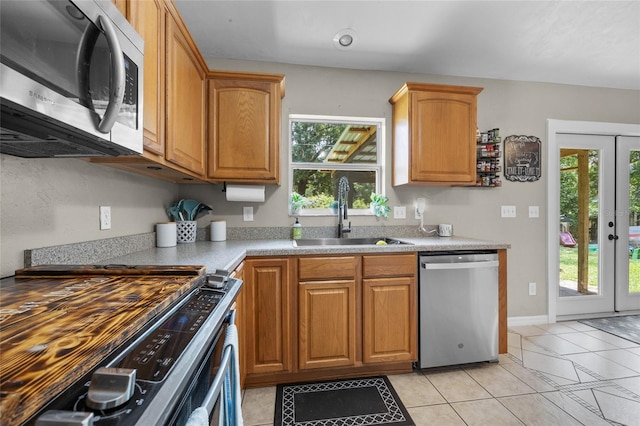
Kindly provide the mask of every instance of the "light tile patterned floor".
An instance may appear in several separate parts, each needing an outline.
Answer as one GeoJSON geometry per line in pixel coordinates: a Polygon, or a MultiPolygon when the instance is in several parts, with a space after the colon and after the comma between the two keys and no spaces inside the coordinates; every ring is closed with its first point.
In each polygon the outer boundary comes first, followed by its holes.
{"type": "MultiPolygon", "coordinates": [[[[640,426],[640,345],[627,341],[577,322],[564,322],[555,324],[509,328],[508,354],[501,355],[498,364],[487,363],[421,371],[388,377],[417,425],[484,425],[539,425],[543,426],[592,425],[617,425],[640,426]]],[[[275,398],[275,387],[245,390],[243,400],[244,425],[249,426],[273,425],[275,398]]]]}

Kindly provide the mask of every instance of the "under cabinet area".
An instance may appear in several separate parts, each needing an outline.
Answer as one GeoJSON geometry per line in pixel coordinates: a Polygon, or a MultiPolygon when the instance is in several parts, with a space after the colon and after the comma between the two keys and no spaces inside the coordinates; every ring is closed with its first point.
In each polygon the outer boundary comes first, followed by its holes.
{"type": "Polygon", "coordinates": [[[392,182],[394,186],[410,184],[453,185],[476,185],[476,146],[475,139],[476,131],[477,95],[484,89],[474,87],[413,83],[407,82],[388,101],[392,104],[392,149],[393,159],[392,182]]]}
{"type": "Polygon", "coordinates": [[[260,386],[301,380],[405,372],[411,371],[413,362],[417,360],[417,259],[415,253],[387,253],[389,254],[293,256],[286,258],[248,258],[245,264],[244,322],[247,329],[245,333],[246,386],[260,386]],[[282,324],[284,318],[289,318],[291,323],[282,324]]]}

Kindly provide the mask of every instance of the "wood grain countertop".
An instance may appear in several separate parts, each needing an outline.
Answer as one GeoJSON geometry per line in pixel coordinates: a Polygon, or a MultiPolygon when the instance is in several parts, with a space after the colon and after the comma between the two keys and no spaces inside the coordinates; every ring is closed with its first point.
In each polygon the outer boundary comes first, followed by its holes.
{"type": "Polygon", "coordinates": [[[16,276],[0,280],[0,393],[0,425],[20,424],[28,420],[50,401],[93,369],[115,349],[132,337],[157,315],[164,312],[184,295],[201,283],[205,273],[204,266],[183,266],[178,269],[164,268],[148,269],[138,266],[136,272],[117,267],[99,268],[86,272],[86,266],[61,265],[56,267],[46,266],[17,271],[16,276]]]}

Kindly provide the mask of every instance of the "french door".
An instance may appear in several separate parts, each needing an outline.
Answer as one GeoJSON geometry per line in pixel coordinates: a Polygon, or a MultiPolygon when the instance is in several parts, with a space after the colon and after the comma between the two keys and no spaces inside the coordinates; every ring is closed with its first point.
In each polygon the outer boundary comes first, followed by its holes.
{"type": "Polygon", "coordinates": [[[619,311],[640,310],[640,214],[638,210],[640,206],[640,137],[634,137],[618,136],[616,142],[616,165],[616,213],[618,218],[616,222],[616,255],[616,268],[615,309],[619,311]]]}
{"type": "Polygon", "coordinates": [[[551,226],[560,232],[556,239],[557,250],[549,250],[555,261],[550,261],[550,280],[555,279],[555,284],[552,290],[558,316],[582,316],[640,309],[640,252],[640,235],[637,242],[634,233],[640,223],[638,208],[640,197],[640,137],[566,133],[559,133],[554,136],[558,170],[555,175],[557,190],[553,195],[558,198],[549,204],[557,207],[556,221],[550,219],[549,246],[553,245],[551,226]],[[556,270],[556,277],[551,271],[556,270]]]}
{"type": "Polygon", "coordinates": [[[556,292],[558,315],[571,315],[591,313],[612,312],[614,308],[615,239],[609,237],[615,229],[615,136],[560,134],[558,138],[559,152],[559,235],[557,239],[558,249],[558,276],[556,292]]]}

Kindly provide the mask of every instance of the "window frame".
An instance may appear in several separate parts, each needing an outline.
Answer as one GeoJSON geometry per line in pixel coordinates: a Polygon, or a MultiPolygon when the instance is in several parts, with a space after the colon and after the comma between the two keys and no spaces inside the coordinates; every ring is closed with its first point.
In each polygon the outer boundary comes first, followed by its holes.
{"type": "MultiPolygon", "coordinates": [[[[289,152],[288,157],[288,194],[292,194],[294,169],[303,170],[334,170],[357,171],[374,171],[376,175],[375,183],[376,193],[385,195],[384,177],[386,126],[386,117],[361,117],[306,114],[289,114],[288,127],[289,152]],[[376,163],[366,164],[338,163],[313,163],[307,162],[293,163],[293,148],[292,127],[294,122],[336,123],[349,124],[376,125],[376,163]]],[[[336,216],[330,208],[320,209],[303,209],[297,214],[292,214],[287,204],[287,209],[289,216],[336,216]]],[[[349,215],[368,216],[374,216],[373,212],[369,209],[357,209],[349,208],[349,215]]],[[[287,203],[289,202],[289,197],[287,197],[287,203]]]]}

